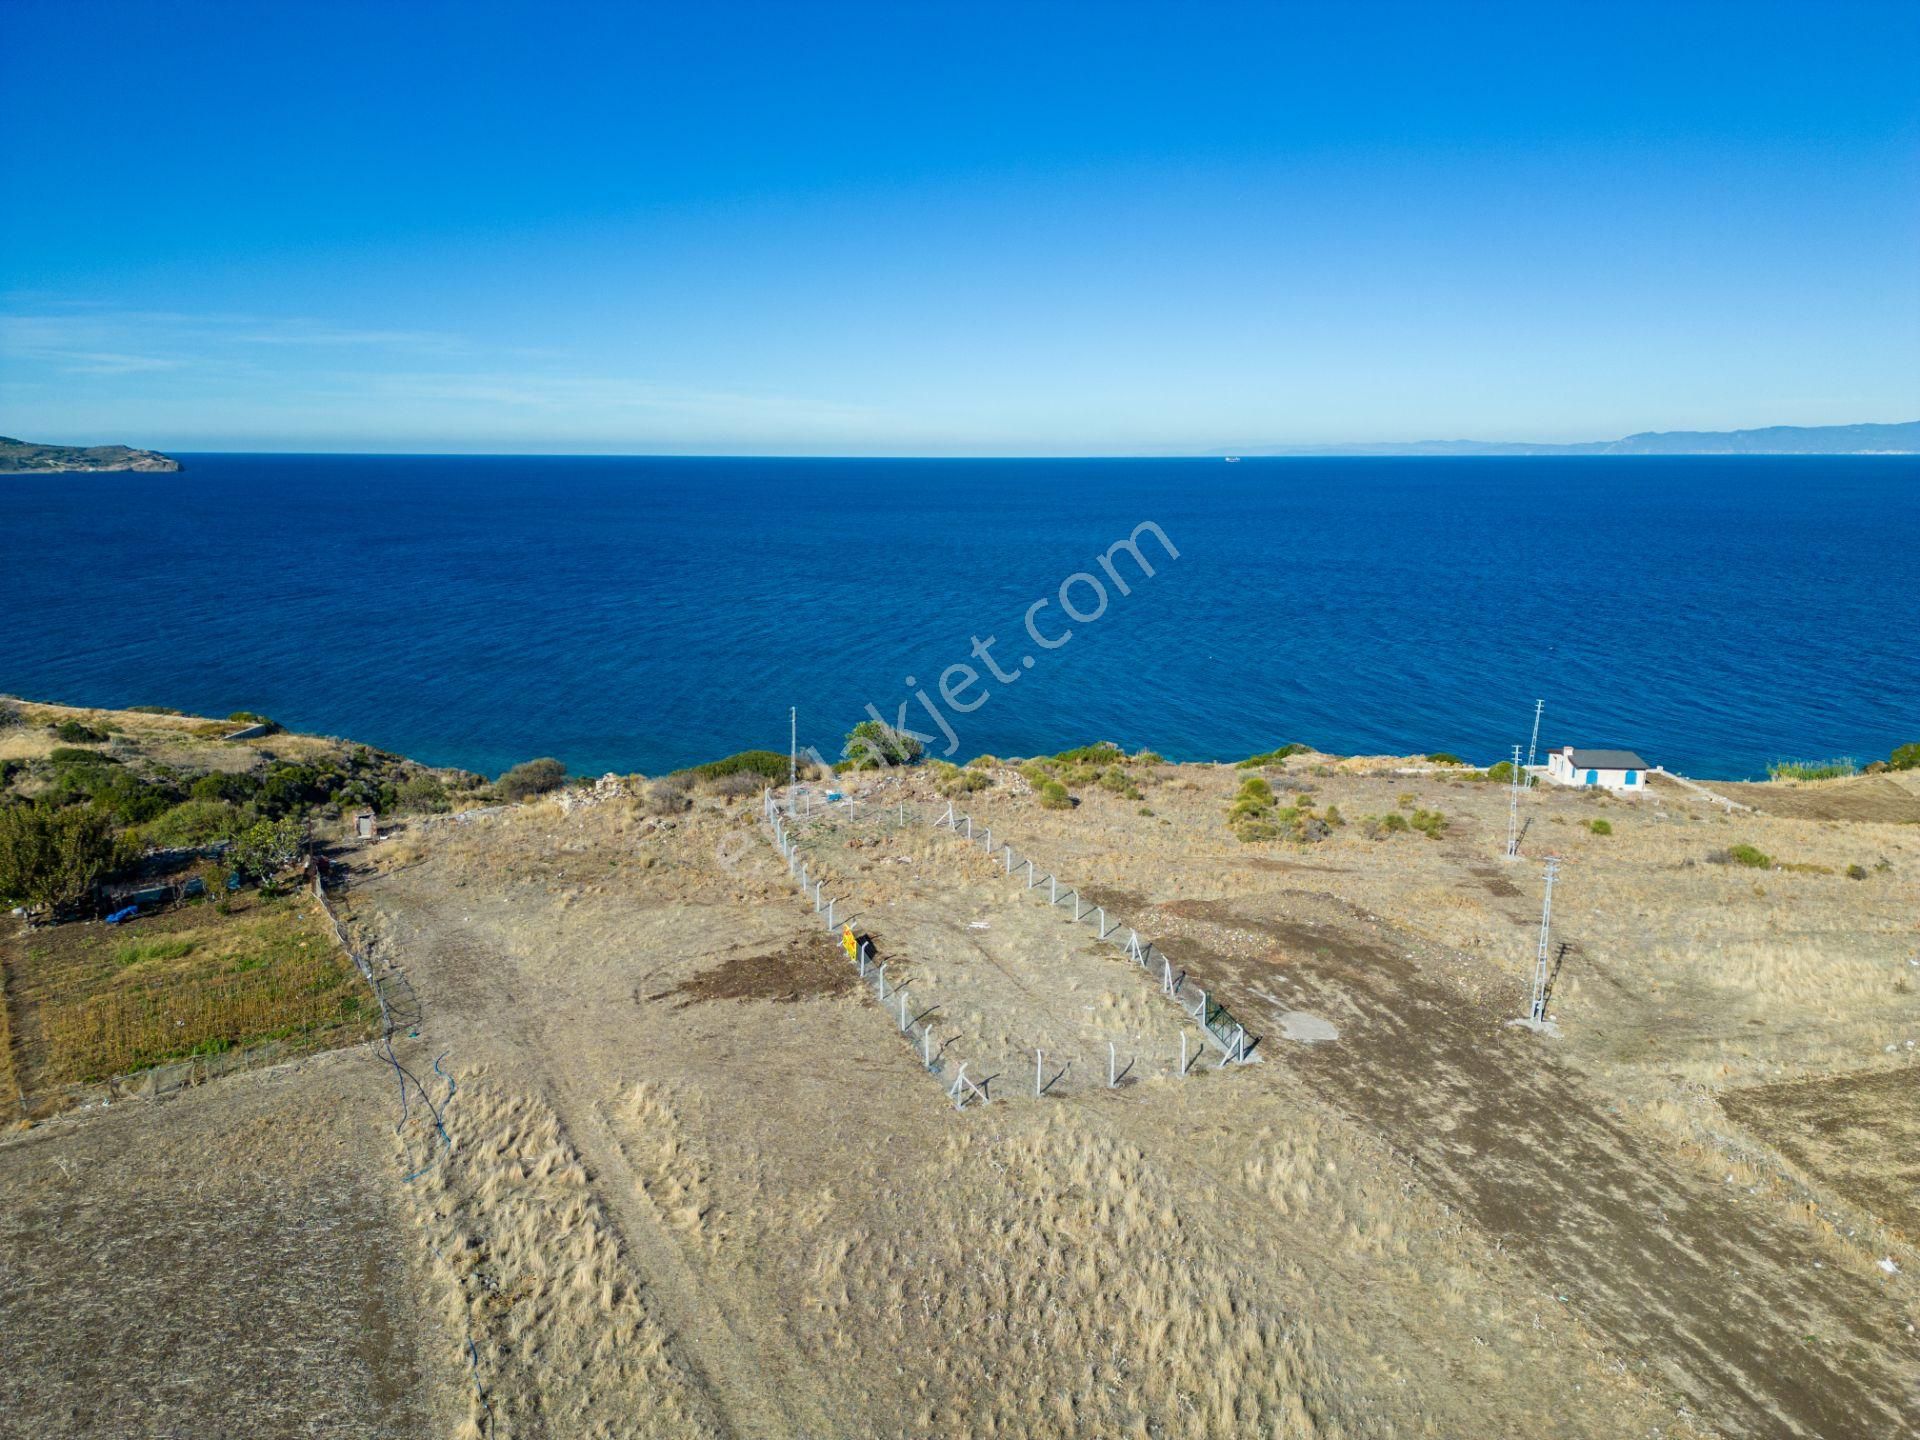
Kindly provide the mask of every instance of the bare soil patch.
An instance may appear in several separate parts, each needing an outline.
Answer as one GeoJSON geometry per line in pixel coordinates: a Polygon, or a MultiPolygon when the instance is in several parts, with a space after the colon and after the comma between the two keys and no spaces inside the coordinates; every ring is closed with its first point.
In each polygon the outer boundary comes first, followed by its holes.
{"type": "Polygon", "coordinates": [[[858,987],[857,976],[839,946],[827,939],[804,938],[776,951],[753,955],[731,956],[666,990],[647,996],[648,1000],[677,1000],[677,1009],[704,1002],[723,1001],[761,1001],[783,1003],[848,994],[858,987]]]}
{"type": "Polygon", "coordinates": [[[1711,790],[1774,817],[1809,820],[1899,823],[1920,823],[1920,792],[1884,774],[1848,779],[1803,783],[1712,783],[1711,790]]]}
{"type": "Polygon", "coordinates": [[[1920,1237],[1920,1070],[1905,1067],[1882,1072],[1749,1087],[1723,1094],[1719,1102],[1728,1114],[1779,1148],[1797,1166],[1877,1216],[1905,1238],[1920,1237]]]}

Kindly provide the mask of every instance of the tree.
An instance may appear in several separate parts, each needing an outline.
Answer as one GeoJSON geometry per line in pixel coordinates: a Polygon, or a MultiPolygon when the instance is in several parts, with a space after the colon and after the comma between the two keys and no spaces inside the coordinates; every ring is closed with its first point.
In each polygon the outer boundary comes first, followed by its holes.
{"type": "Polygon", "coordinates": [[[259,880],[268,879],[286,869],[299,859],[303,842],[303,827],[296,818],[290,816],[278,820],[257,822],[238,835],[227,857],[237,869],[259,880]]]}
{"type": "Polygon", "coordinates": [[[44,802],[0,807],[0,896],[32,906],[63,907],[84,901],[100,880],[131,858],[132,845],[116,837],[110,816],[81,807],[61,808],[44,802]]]}
{"type": "Polygon", "coordinates": [[[855,770],[876,769],[917,763],[925,753],[922,743],[913,733],[870,719],[858,724],[848,733],[842,754],[855,770]]]}
{"type": "Polygon", "coordinates": [[[543,757],[516,765],[503,774],[496,783],[496,789],[502,798],[516,802],[549,792],[559,787],[565,781],[566,771],[563,763],[553,757],[543,757]]]}

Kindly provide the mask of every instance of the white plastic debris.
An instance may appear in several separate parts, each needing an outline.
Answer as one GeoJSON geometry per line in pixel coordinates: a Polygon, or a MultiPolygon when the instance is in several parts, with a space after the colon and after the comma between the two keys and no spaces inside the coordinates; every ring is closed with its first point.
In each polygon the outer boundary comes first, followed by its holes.
{"type": "Polygon", "coordinates": [[[1899,1274],[1899,1267],[1891,1257],[1886,1257],[1877,1262],[1880,1268],[1886,1273],[1890,1275],[1899,1274]]]}

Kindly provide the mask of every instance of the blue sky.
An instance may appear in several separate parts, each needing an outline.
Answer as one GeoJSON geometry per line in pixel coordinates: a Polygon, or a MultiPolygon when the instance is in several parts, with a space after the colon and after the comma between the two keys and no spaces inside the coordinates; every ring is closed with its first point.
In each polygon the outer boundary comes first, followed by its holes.
{"type": "Polygon", "coordinates": [[[1651,429],[1915,419],[1920,410],[1920,6],[1165,5],[139,5],[7,0],[1,6],[0,434],[201,449],[802,453],[1165,453],[1443,436],[1572,440],[1651,429]]]}

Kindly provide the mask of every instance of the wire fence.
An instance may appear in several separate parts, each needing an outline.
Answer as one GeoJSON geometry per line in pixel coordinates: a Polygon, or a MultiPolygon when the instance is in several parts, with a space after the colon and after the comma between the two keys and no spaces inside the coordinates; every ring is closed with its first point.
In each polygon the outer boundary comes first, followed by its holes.
{"type": "MultiPolygon", "coordinates": [[[[1063,888],[1055,873],[1041,871],[1036,861],[1018,853],[1008,841],[995,842],[991,826],[977,826],[972,816],[958,812],[951,801],[931,823],[1000,861],[1004,877],[1019,880],[1025,892],[1044,890],[1048,905],[1065,908],[1070,901],[1073,922],[1090,924],[1099,939],[1123,950],[1128,958],[1157,979],[1161,993],[1175,1002],[1199,1024],[1204,1035],[1221,1053],[1221,1064],[1250,1062],[1261,1037],[1250,1034],[1228,1007],[1199,985],[1152,940],[1142,941],[1137,929],[1109,916],[1104,905],[1088,904],[1075,886],[1063,888]]],[[[1190,1067],[1183,1055],[1182,1074],[1190,1067]]]]}
{"type": "MultiPolygon", "coordinates": [[[[929,1072],[947,1080],[941,1059],[956,1037],[936,1042],[931,1019],[938,1005],[917,1010],[866,936],[855,931],[851,896],[826,874],[817,851],[802,846],[801,831],[810,821],[829,816],[879,822],[900,830],[924,824],[945,831],[996,860],[1003,874],[1092,929],[1098,939],[1113,945],[1156,980],[1159,990],[1199,1026],[1206,1043],[1190,1048],[1184,1028],[1175,1075],[1188,1076],[1211,1046],[1220,1068],[1253,1060],[1260,1040],[1155,943],[1113,917],[1005,842],[996,842],[991,830],[948,804],[944,810],[924,808],[918,802],[867,800],[796,787],[781,798],[770,788],[763,793],[763,814],[767,830],[790,875],[828,932],[840,929],[843,948],[876,1001],[882,1004],[929,1072]]],[[[963,1063],[946,1087],[957,1108],[988,1100],[999,1074],[970,1079],[963,1063]]],[[[1034,1048],[1033,1093],[1036,1098],[1054,1094],[1073,1065],[1071,1058],[1050,1073],[1045,1049],[1034,1048]]],[[[1118,1088],[1135,1070],[1137,1057],[1121,1057],[1117,1043],[1107,1042],[1104,1082],[1107,1088],[1118,1088]]]]}
{"type": "MultiPolygon", "coordinates": [[[[911,994],[913,983],[888,974],[889,963],[879,958],[870,938],[853,930],[847,894],[829,895],[827,876],[813,873],[817,860],[803,859],[800,842],[769,788],[763,795],[763,810],[772,839],[790,874],[829,933],[839,929],[842,947],[864,986],[886,1012],[928,1073],[940,1079],[957,1110],[990,1102],[993,1076],[968,1077],[968,1062],[961,1062],[950,1073],[946,1053],[958,1035],[938,1042],[933,1017],[939,1009],[938,1003],[923,1006],[911,994]]],[[[810,791],[804,800],[794,797],[800,813],[811,813],[814,803],[810,791]]]]}

